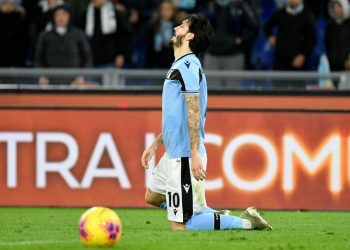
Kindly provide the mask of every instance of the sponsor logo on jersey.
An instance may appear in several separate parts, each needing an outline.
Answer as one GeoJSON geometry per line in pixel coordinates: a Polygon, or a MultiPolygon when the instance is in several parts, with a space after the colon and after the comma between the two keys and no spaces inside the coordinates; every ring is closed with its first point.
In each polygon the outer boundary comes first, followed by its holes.
{"type": "Polygon", "coordinates": [[[184,186],[183,184],[183,186],[185,190],[187,194],[189,190],[191,185],[187,184],[185,184],[184,186]]]}

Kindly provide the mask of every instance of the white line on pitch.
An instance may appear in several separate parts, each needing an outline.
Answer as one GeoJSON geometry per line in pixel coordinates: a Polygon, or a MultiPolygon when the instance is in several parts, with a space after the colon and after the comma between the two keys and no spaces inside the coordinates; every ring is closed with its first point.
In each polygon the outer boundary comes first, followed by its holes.
{"type": "Polygon", "coordinates": [[[33,241],[28,241],[10,242],[0,242],[0,247],[5,246],[11,246],[28,245],[33,245],[50,244],[67,244],[71,243],[78,242],[78,240],[74,240],[56,241],[43,241],[35,240],[33,241]]]}

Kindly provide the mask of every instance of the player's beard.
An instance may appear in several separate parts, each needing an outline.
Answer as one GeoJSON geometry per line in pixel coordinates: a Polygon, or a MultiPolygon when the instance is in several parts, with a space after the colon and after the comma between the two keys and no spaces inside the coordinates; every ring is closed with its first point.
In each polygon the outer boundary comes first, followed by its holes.
{"type": "Polygon", "coordinates": [[[175,48],[180,48],[182,46],[184,37],[186,36],[184,35],[178,35],[180,36],[175,36],[171,39],[169,43],[171,47],[172,46],[175,50],[175,48]]]}

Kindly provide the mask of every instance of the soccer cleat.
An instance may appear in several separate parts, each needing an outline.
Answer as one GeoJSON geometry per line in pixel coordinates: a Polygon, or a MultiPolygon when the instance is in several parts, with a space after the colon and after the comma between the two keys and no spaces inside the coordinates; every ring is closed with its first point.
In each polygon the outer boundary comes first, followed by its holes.
{"type": "Polygon", "coordinates": [[[250,221],[251,221],[253,229],[260,230],[272,230],[272,226],[266,221],[264,220],[254,207],[248,207],[240,216],[240,218],[246,219],[250,221]]]}

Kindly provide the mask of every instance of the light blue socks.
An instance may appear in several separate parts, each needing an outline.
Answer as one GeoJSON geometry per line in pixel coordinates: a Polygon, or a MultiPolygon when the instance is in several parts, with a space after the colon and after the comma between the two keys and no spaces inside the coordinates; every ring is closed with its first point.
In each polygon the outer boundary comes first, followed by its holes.
{"type": "MultiPolygon", "coordinates": [[[[207,207],[203,213],[195,215],[193,215],[191,219],[187,222],[186,226],[186,230],[225,230],[244,229],[243,224],[243,220],[239,217],[227,215],[221,215],[217,213],[213,208],[207,207]]],[[[167,205],[166,201],[161,203],[160,208],[166,209],[167,205]]]]}
{"type": "Polygon", "coordinates": [[[186,230],[225,230],[244,229],[243,224],[243,220],[239,217],[228,215],[220,215],[216,213],[203,213],[201,214],[193,215],[191,219],[187,222],[186,226],[186,230]]]}

